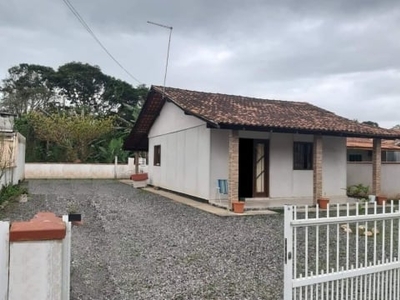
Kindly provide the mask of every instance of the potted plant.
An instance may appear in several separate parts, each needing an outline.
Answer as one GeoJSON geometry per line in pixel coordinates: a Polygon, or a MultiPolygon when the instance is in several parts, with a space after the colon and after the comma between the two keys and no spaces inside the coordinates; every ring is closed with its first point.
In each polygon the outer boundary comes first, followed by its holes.
{"type": "Polygon", "coordinates": [[[244,213],[244,208],[245,202],[243,201],[234,201],[233,203],[232,201],[232,206],[233,212],[238,213],[244,213]]]}
{"type": "Polygon", "coordinates": [[[146,173],[139,173],[137,174],[132,174],[130,177],[131,180],[136,181],[143,181],[148,179],[148,174],[146,173]]]}
{"type": "Polygon", "coordinates": [[[329,202],[329,198],[327,197],[323,197],[319,198],[317,202],[318,202],[319,208],[323,209],[327,209],[329,202]]]}
{"type": "Polygon", "coordinates": [[[383,196],[376,196],[376,200],[378,205],[384,205],[385,202],[387,202],[387,197],[383,196]]]}

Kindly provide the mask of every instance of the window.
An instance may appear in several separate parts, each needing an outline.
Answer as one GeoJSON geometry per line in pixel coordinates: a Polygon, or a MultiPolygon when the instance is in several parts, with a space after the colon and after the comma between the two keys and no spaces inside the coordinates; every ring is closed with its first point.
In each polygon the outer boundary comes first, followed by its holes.
{"type": "Polygon", "coordinates": [[[161,145],[158,145],[154,146],[154,166],[160,166],[161,164],[161,145]]]}
{"type": "Polygon", "coordinates": [[[313,166],[313,144],[308,142],[294,142],[294,167],[293,165],[294,170],[312,170],[313,166]]]}
{"type": "Polygon", "coordinates": [[[353,162],[362,161],[362,154],[349,154],[348,161],[353,162]]]}

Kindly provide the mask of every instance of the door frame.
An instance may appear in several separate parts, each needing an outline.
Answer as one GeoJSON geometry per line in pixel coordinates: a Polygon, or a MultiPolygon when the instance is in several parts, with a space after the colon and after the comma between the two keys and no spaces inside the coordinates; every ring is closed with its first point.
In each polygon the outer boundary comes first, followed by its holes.
{"type": "Polygon", "coordinates": [[[269,179],[269,162],[270,158],[269,139],[254,139],[253,142],[253,197],[269,197],[270,184],[269,179]],[[260,193],[256,193],[256,170],[257,172],[256,165],[257,161],[256,152],[256,145],[261,143],[264,144],[264,192],[260,193]]]}

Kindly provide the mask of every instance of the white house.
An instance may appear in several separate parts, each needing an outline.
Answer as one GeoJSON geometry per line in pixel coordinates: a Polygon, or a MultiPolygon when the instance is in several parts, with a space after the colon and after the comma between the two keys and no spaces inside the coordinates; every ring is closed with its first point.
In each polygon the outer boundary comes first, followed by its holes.
{"type": "Polygon", "coordinates": [[[152,86],[136,123],[125,143],[124,147],[128,150],[149,152],[149,183],[154,186],[199,198],[212,203],[220,197],[216,188],[218,179],[226,179],[228,184],[228,194],[224,197],[231,202],[241,199],[251,199],[281,204],[288,203],[305,203],[312,204],[322,197],[329,197],[332,202],[346,202],[346,137],[365,137],[374,139],[373,164],[373,194],[380,194],[380,139],[393,139],[400,138],[399,132],[357,123],[307,103],[258,99],[246,97],[191,91],[173,88],[152,86]]]}
{"type": "MultiPolygon", "coordinates": [[[[347,186],[363,184],[365,186],[372,187],[372,171],[373,143],[372,139],[354,138],[347,138],[347,186]]],[[[381,179],[381,193],[391,199],[400,199],[400,187],[399,183],[400,173],[400,145],[399,140],[382,140],[381,145],[381,179]]]]}

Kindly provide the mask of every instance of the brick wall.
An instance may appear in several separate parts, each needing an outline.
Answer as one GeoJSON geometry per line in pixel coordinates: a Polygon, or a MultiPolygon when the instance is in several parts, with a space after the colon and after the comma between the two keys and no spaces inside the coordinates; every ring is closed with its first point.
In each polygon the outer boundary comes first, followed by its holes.
{"type": "Polygon", "coordinates": [[[372,179],[372,194],[375,195],[380,195],[381,191],[381,139],[374,139],[373,141],[373,145],[372,166],[372,174],[373,172],[372,179]]]}
{"type": "Polygon", "coordinates": [[[323,158],[322,135],[315,135],[314,137],[313,150],[313,200],[314,204],[316,204],[318,199],[322,197],[322,165],[323,158]]]}
{"type": "Polygon", "coordinates": [[[237,130],[231,130],[229,134],[229,167],[228,186],[229,204],[229,208],[232,208],[232,202],[238,200],[238,192],[239,170],[239,136],[237,130]]]}

